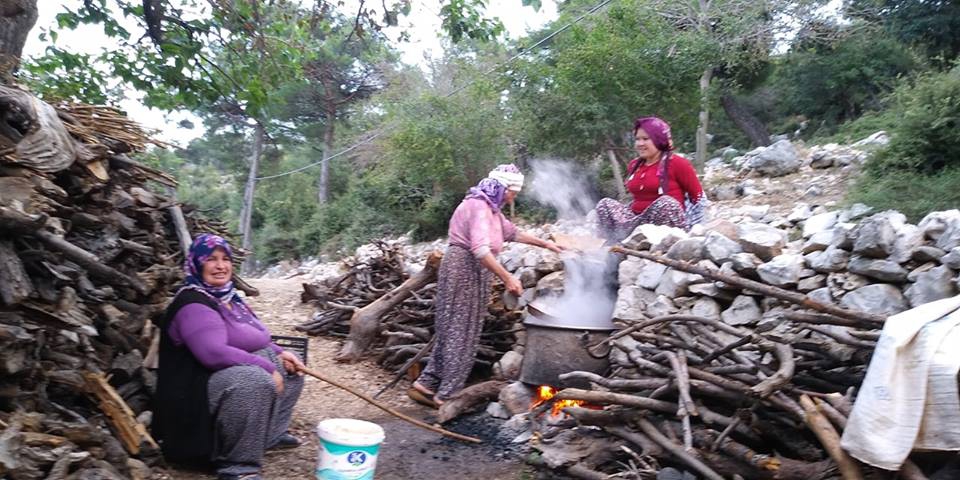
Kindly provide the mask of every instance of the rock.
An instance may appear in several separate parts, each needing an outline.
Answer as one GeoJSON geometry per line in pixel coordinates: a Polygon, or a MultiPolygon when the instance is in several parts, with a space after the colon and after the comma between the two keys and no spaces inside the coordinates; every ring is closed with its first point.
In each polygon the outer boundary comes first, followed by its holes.
{"type": "Polygon", "coordinates": [[[908,303],[898,288],[888,284],[874,284],[861,287],[844,295],[840,302],[843,307],[853,310],[888,316],[908,310],[908,303]]]}
{"type": "Polygon", "coordinates": [[[887,260],[871,259],[854,255],[849,261],[847,267],[850,272],[862,275],[882,281],[887,282],[905,282],[909,272],[897,263],[887,260]]]}
{"type": "Polygon", "coordinates": [[[523,357],[522,353],[512,350],[502,355],[500,359],[495,362],[493,366],[493,374],[495,378],[506,380],[515,380],[519,379],[523,357]]]}
{"type": "Polygon", "coordinates": [[[664,274],[660,282],[655,291],[659,295],[664,295],[670,298],[674,298],[686,295],[688,292],[688,286],[693,283],[701,281],[703,277],[699,275],[692,274],[673,269],[668,269],[664,274]]]}
{"type": "Polygon", "coordinates": [[[946,228],[937,240],[936,246],[946,251],[948,251],[960,246],[960,221],[951,221],[946,227],[946,228]]]}
{"type": "Polygon", "coordinates": [[[633,285],[620,286],[614,308],[613,318],[624,320],[637,320],[643,317],[648,304],[655,300],[656,294],[652,291],[633,285]]]}
{"type": "Polygon", "coordinates": [[[710,198],[715,201],[724,201],[733,200],[740,197],[743,193],[742,189],[738,185],[724,184],[723,184],[712,187],[709,191],[710,198]]]}
{"type": "Polygon", "coordinates": [[[731,240],[736,241],[739,239],[737,224],[723,219],[716,218],[706,222],[703,226],[707,232],[715,232],[731,240]]]}
{"type": "Polygon", "coordinates": [[[703,255],[708,259],[716,263],[721,264],[729,260],[735,254],[742,252],[742,248],[739,243],[715,231],[709,231],[706,236],[703,243],[703,255]]]}
{"type": "Polygon", "coordinates": [[[920,275],[938,266],[933,262],[929,262],[919,266],[911,271],[910,272],[907,277],[907,281],[912,283],[916,282],[920,275]]]}
{"type": "Polygon", "coordinates": [[[884,131],[878,131],[863,139],[858,141],[850,146],[854,148],[873,148],[885,146],[889,143],[889,135],[884,131]]]}
{"type": "Polygon", "coordinates": [[[736,326],[750,324],[758,321],[762,318],[762,313],[756,301],[753,297],[745,295],[739,295],[734,300],[730,307],[721,313],[721,320],[728,324],[736,326]]]}
{"type": "Polygon", "coordinates": [[[720,154],[720,155],[725,162],[730,162],[736,157],[740,155],[740,152],[736,149],[732,147],[728,146],[728,147],[724,148],[720,154]]]}
{"type": "Polygon", "coordinates": [[[803,238],[809,238],[818,233],[826,231],[834,226],[837,221],[837,212],[829,212],[812,216],[804,222],[802,234],[803,238]]]}
{"type": "Polygon", "coordinates": [[[812,252],[824,250],[834,242],[836,232],[833,228],[813,234],[802,246],[801,250],[802,253],[807,254],[812,252]]]}
{"type": "MultiPolygon", "coordinates": [[[[918,262],[927,262],[934,261],[943,262],[942,258],[948,253],[943,250],[935,247],[923,245],[916,248],[911,254],[911,259],[918,262]]],[[[960,268],[960,250],[958,250],[958,254],[956,258],[958,263],[958,267],[950,267],[955,269],[960,268]]]]}
{"type": "Polygon", "coordinates": [[[703,252],[705,239],[702,237],[693,237],[680,240],[673,244],[667,251],[666,256],[671,259],[690,262],[697,262],[703,258],[703,252]]]}
{"type": "Polygon", "coordinates": [[[847,223],[860,218],[868,214],[873,211],[873,208],[861,203],[855,203],[848,208],[841,211],[838,216],[838,222],[843,223],[847,223]]]}
{"type": "Polygon", "coordinates": [[[735,213],[749,218],[755,221],[760,221],[766,217],[770,210],[770,205],[746,205],[740,207],[735,210],[735,213]]]}
{"type": "Polygon", "coordinates": [[[838,223],[833,230],[834,234],[834,238],[830,245],[849,251],[853,249],[855,237],[854,235],[857,228],[857,224],[849,223],[838,223]]]}
{"type": "Polygon", "coordinates": [[[812,300],[826,305],[830,305],[834,304],[834,300],[829,288],[820,288],[807,293],[807,296],[812,300]]]}
{"type": "Polygon", "coordinates": [[[819,186],[813,186],[808,187],[801,196],[801,198],[806,199],[813,199],[818,197],[822,195],[823,191],[819,186]]]}
{"type": "Polygon", "coordinates": [[[853,247],[853,252],[864,256],[875,258],[885,258],[889,256],[896,240],[896,229],[893,223],[896,219],[894,215],[899,212],[882,212],[871,217],[863,223],[857,231],[853,247]]]}
{"type": "Polygon", "coordinates": [[[798,170],[801,164],[801,160],[793,144],[788,140],[781,140],[765,148],[759,148],[746,154],[746,166],[764,175],[771,176],[780,176],[792,173],[798,170]]]}
{"type": "Polygon", "coordinates": [[[904,224],[897,229],[897,235],[890,255],[887,260],[898,263],[904,263],[909,261],[914,251],[925,244],[922,232],[918,227],[910,224],[904,224]]]}
{"type": "Polygon", "coordinates": [[[813,214],[812,210],[809,204],[801,202],[795,205],[791,212],[787,217],[787,220],[792,223],[797,223],[801,222],[810,218],[813,214]]]}
{"type": "Polygon", "coordinates": [[[911,286],[906,289],[904,293],[909,301],[911,307],[915,307],[933,301],[954,296],[957,294],[957,287],[952,281],[956,272],[945,266],[941,266],[930,269],[918,275],[916,280],[911,286]]]}
{"type": "Polygon", "coordinates": [[[542,257],[539,263],[534,267],[537,273],[544,275],[564,269],[563,261],[558,254],[550,251],[542,251],[542,257]]]}
{"type": "Polygon", "coordinates": [[[751,253],[740,253],[731,255],[730,262],[733,270],[737,273],[746,277],[753,278],[758,278],[757,269],[763,262],[755,255],[751,253]]]}
{"type": "Polygon", "coordinates": [[[786,242],[783,233],[779,230],[763,224],[755,223],[745,223],[740,225],[738,229],[739,243],[745,252],[752,253],[758,256],[762,260],[767,261],[780,254],[786,242]]]}
{"type": "Polygon", "coordinates": [[[635,257],[628,257],[626,261],[621,262],[619,276],[620,285],[635,285],[652,290],[656,289],[660,282],[667,268],[666,266],[652,261],[635,257]]]}
{"type": "Polygon", "coordinates": [[[805,256],[808,266],[817,272],[824,273],[838,272],[846,268],[849,258],[849,253],[844,250],[838,248],[831,245],[825,250],[821,252],[813,252],[805,256]]]}
{"type": "Polygon", "coordinates": [[[827,278],[828,286],[833,287],[842,292],[846,292],[855,290],[871,284],[871,283],[867,277],[849,272],[829,273],[827,278]]]}
{"type": "Polygon", "coordinates": [[[691,314],[712,319],[720,319],[720,314],[721,312],[719,304],[711,298],[700,297],[695,302],[691,310],[691,314]]]}
{"type": "Polygon", "coordinates": [[[565,271],[558,271],[547,275],[541,278],[536,285],[536,293],[535,298],[552,297],[558,297],[562,295],[564,291],[565,271]]]}
{"type": "Polygon", "coordinates": [[[678,309],[670,297],[662,295],[658,295],[655,300],[648,305],[646,311],[646,315],[651,318],[654,318],[671,314],[676,313],[678,309]]]}
{"type": "Polygon", "coordinates": [[[509,384],[500,390],[498,399],[503,408],[512,415],[516,415],[529,412],[535,393],[533,388],[528,386],[522,382],[517,381],[509,384]]]}
{"type": "Polygon", "coordinates": [[[711,282],[712,283],[705,283],[693,284],[688,287],[688,290],[690,294],[715,298],[727,299],[732,298],[729,294],[720,291],[715,283],[711,282]]]}
{"type": "Polygon", "coordinates": [[[656,473],[656,480],[697,480],[698,477],[690,472],[678,470],[671,467],[667,467],[660,470],[656,473]]]}
{"type": "MultiPolygon", "coordinates": [[[[665,240],[671,237],[677,240],[688,237],[683,230],[671,227],[649,224],[642,224],[635,229],[623,242],[624,246],[631,249],[643,250],[647,250],[655,246],[663,244],[665,240]]],[[[669,248],[671,243],[664,248],[669,248]]]]}
{"type": "Polygon", "coordinates": [[[512,416],[502,404],[498,402],[490,402],[487,407],[485,411],[486,414],[494,418],[503,419],[508,419],[512,416]]]}
{"type": "Polygon", "coordinates": [[[804,278],[798,282],[797,290],[805,293],[822,288],[826,286],[826,275],[822,274],[818,274],[807,278],[804,278]]]}
{"type": "Polygon", "coordinates": [[[524,288],[530,288],[536,286],[540,276],[536,268],[530,267],[520,267],[514,274],[521,283],[524,288]]]}
{"type": "Polygon", "coordinates": [[[960,247],[956,247],[952,249],[948,253],[939,259],[942,264],[952,269],[956,270],[960,270],[960,247]]]}
{"type": "Polygon", "coordinates": [[[796,286],[800,278],[800,272],[803,268],[804,264],[804,259],[802,255],[796,254],[783,254],[774,258],[769,262],[763,264],[757,267],[757,273],[764,282],[782,288],[792,288],[796,286]]]}
{"type": "Polygon", "coordinates": [[[937,241],[950,224],[960,222],[960,210],[954,209],[951,210],[928,213],[918,224],[918,226],[926,238],[937,241]]]}

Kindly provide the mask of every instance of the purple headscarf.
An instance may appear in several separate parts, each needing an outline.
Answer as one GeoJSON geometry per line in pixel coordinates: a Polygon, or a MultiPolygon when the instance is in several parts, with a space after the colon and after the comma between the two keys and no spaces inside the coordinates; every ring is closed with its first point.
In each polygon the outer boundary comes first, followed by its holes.
{"type": "Polygon", "coordinates": [[[475,198],[479,198],[487,202],[495,213],[499,211],[505,200],[507,190],[507,186],[499,181],[491,178],[484,178],[475,186],[470,188],[465,199],[475,198]]]}
{"type": "MultiPolygon", "coordinates": [[[[489,176],[480,181],[476,186],[471,188],[465,198],[480,198],[487,202],[495,213],[499,211],[505,200],[509,185],[502,180],[494,178],[489,176]]],[[[512,164],[501,164],[491,172],[491,176],[496,172],[501,172],[519,175],[522,183],[522,176],[519,168],[512,164]]]]}
{"type": "Polygon", "coordinates": [[[644,130],[659,151],[663,152],[673,151],[673,145],[670,125],[660,118],[651,116],[652,117],[641,117],[636,119],[634,123],[634,133],[638,129],[644,130]]]}
{"type": "Polygon", "coordinates": [[[233,257],[232,249],[227,241],[218,235],[210,234],[201,234],[195,238],[190,247],[189,252],[184,264],[184,269],[187,275],[185,280],[184,287],[199,290],[223,302],[234,302],[242,305],[244,303],[237,294],[232,281],[227,282],[223,287],[215,287],[205,282],[202,276],[204,262],[213,254],[216,248],[222,248],[229,258],[233,257]]]}

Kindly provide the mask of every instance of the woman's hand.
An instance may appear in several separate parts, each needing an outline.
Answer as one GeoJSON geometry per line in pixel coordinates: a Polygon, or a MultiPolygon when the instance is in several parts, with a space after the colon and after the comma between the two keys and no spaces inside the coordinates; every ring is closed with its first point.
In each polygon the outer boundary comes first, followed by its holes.
{"type": "Polygon", "coordinates": [[[547,249],[556,253],[560,253],[566,249],[566,248],[553,242],[554,241],[545,240],[542,246],[547,249]]]}
{"type": "Polygon", "coordinates": [[[277,394],[280,395],[284,392],[284,381],[281,374],[278,370],[273,370],[272,377],[275,384],[275,389],[277,394]]]}
{"type": "Polygon", "coordinates": [[[303,374],[302,370],[305,366],[299,357],[294,353],[287,351],[283,351],[278,354],[278,358],[281,360],[286,371],[292,374],[295,373],[302,376],[303,374]]]}
{"type": "Polygon", "coordinates": [[[521,283],[514,275],[507,274],[507,276],[501,280],[503,280],[507,291],[519,297],[523,294],[523,288],[521,283]]]}

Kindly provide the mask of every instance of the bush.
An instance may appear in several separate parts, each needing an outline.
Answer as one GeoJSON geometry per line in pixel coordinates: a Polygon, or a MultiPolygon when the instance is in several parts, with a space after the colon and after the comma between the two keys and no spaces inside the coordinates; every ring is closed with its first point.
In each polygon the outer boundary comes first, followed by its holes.
{"type": "Polygon", "coordinates": [[[913,84],[904,84],[892,94],[890,113],[896,124],[889,130],[891,137],[890,144],[867,164],[868,171],[876,175],[901,172],[908,169],[921,173],[932,174],[947,168],[960,168],[960,98],[960,65],[947,72],[921,75],[913,84]]]}
{"type": "Polygon", "coordinates": [[[869,172],[860,178],[848,194],[846,201],[850,203],[860,202],[880,210],[894,209],[903,213],[913,222],[919,221],[923,216],[932,211],[952,209],[960,205],[960,191],[957,187],[960,183],[960,168],[955,167],[942,171],[934,176],[906,170],[900,172],[877,175],[869,172]]]}

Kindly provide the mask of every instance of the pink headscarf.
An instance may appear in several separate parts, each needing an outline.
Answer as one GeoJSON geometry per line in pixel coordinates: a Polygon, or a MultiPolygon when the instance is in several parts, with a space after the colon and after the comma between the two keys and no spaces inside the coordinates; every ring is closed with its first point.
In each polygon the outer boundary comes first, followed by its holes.
{"type": "Polygon", "coordinates": [[[659,151],[665,152],[672,151],[674,147],[673,145],[670,125],[663,120],[657,117],[650,116],[637,118],[634,123],[634,133],[638,129],[642,129],[650,138],[659,151]]]}

